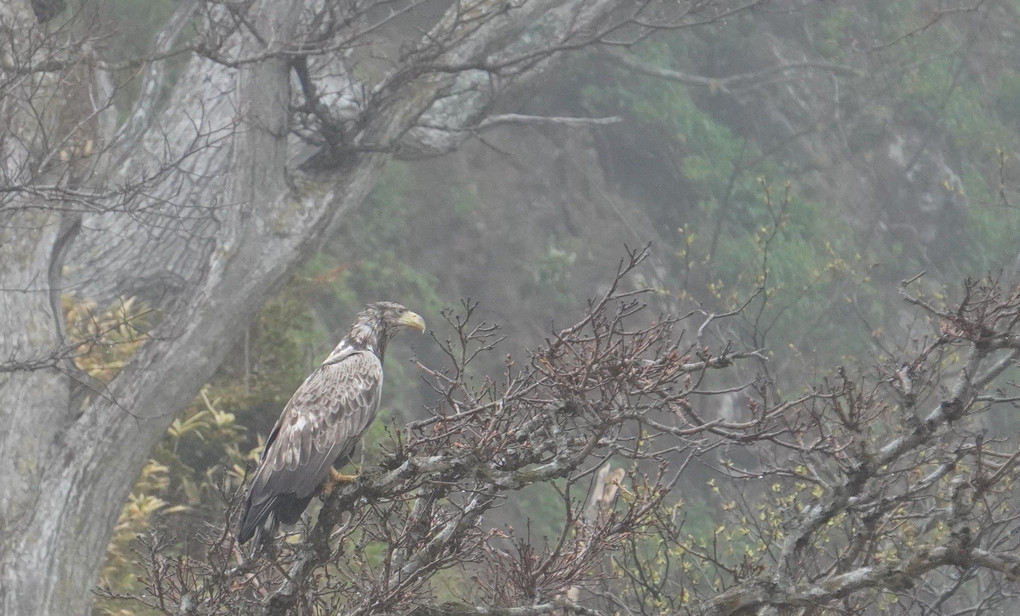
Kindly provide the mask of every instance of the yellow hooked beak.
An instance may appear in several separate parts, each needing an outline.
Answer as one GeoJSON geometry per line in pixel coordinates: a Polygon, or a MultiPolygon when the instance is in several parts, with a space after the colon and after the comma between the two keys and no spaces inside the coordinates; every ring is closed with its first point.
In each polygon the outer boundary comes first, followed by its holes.
{"type": "Polygon", "coordinates": [[[421,316],[411,311],[407,311],[401,315],[398,322],[402,325],[415,329],[423,333],[425,330],[425,322],[421,316]]]}

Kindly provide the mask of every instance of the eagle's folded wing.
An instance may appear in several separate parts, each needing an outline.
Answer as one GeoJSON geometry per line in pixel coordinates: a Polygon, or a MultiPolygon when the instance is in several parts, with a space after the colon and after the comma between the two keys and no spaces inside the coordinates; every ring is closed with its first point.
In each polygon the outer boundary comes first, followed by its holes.
{"type": "MultiPolygon", "coordinates": [[[[372,352],[361,351],[352,353],[338,362],[325,364],[306,379],[289,401],[268,440],[249,494],[246,514],[241,526],[241,540],[246,541],[274,510],[287,511],[298,508],[297,516],[327,477],[329,468],[337,461],[346,462],[362,434],[372,421],[378,408],[383,375],[381,362],[372,352]],[[295,501],[299,507],[286,507],[286,501],[295,501]]],[[[284,514],[280,521],[295,522],[284,514]]]]}

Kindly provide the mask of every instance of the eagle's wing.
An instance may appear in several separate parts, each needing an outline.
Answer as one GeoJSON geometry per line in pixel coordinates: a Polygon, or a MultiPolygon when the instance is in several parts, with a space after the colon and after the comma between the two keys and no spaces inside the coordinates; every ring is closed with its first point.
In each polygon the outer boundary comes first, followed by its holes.
{"type": "Polygon", "coordinates": [[[260,526],[276,506],[282,505],[281,499],[307,501],[320,486],[336,460],[351,454],[359,438],[372,421],[378,408],[383,375],[381,361],[370,351],[353,352],[338,362],[325,364],[309,376],[290,399],[268,440],[250,490],[242,527],[260,526]]]}

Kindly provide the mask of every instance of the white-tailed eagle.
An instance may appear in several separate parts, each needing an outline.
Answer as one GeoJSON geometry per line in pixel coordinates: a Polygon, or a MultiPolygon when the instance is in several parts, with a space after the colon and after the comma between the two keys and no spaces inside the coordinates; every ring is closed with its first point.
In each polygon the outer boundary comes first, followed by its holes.
{"type": "Polygon", "coordinates": [[[375,417],[379,404],[383,376],[382,361],[387,341],[404,326],[424,331],[425,323],[419,315],[396,303],[378,302],[367,306],[359,313],[349,331],[319,368],[308,377],[292,396],[270,434],[248,493],[239,524],[238,539],[242,545],[258,532],[273,533],[280,523],[294,524],[326,481],[350,480],[335,471],[348,462],[358,441],[375,417]]]}

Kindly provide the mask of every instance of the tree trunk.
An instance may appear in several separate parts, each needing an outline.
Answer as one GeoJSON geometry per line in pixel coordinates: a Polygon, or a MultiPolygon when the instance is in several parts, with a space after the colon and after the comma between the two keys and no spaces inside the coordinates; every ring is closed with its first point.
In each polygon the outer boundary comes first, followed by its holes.
{"type": "MultiPolygon", "coordinates": [[[[5,292],[0,294],[0,357],[21,359],[28,366],[23,370],[8,370],[0,373],[0,472],[4,486],[0,493],[0,604],[5,614],[34,613],[27,608],[58,588],[51,584],[55,562],[48,547],[35,544],[34,530],[41,524],[60,525],[40,503],[46,496],[41,490],[53,465],[56,435],[69,420],[69,395],[66,377],[54,368],[46,352],[61,346],[54,320],[63,318],[52,311],[48,289],[48,266],[60,216],[51,212],[35,211],[6,216],[0,229],[0,282],[5,292]],[[15,560],[7,557],[16,554],[21,556],[15,560]]],[[[92,572],[78,571],[78,591],[92,582],[92,572]]]]}

